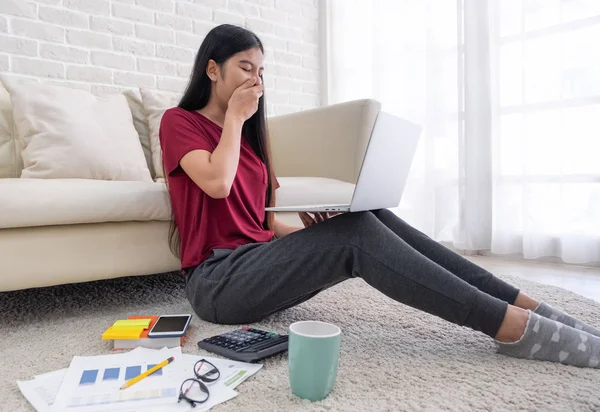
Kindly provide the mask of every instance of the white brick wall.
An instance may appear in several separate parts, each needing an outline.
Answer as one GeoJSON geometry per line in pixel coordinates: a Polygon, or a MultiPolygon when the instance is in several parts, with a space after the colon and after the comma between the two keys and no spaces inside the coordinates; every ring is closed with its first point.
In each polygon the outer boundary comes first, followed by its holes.
{"type": "Polygon", "coordinates": [[[266,47],[265,70],[266,95],[269,114],[282,114],[319,106],[319,65],[318,0],[0,0],[0,71],[19,77],[84,89],[96,93],[112,93],[133,87],[144,87],[180,94],[185,87],[197,51],[206,33],[213,27],[222,23],[233,23],[249,28],[258,34],[266,47]]]}

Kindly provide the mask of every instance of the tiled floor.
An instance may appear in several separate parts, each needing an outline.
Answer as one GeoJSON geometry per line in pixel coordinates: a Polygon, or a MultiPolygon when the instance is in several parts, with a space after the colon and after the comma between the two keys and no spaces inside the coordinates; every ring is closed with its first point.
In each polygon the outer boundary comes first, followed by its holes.
{"type": "Polygon", "coordinates": [[[577,266],[572,266],[546,263],[513,261],[499,258],[479,256],[467,256],[468,259],[481,266],[493,273],[503,273],[524,278],[533,281],[560,287],[572,291],[581,295],[600,302],[600,268],[596,268],[577,266]]]}

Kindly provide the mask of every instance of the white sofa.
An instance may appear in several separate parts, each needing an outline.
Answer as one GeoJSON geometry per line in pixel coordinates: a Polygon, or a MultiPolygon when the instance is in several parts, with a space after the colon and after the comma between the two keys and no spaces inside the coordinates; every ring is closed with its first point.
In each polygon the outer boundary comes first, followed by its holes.
{"type": "MultiPolygon", "coordinates": [[[[17,97],[19,85],[13,85],[10,95],[0,84],[0,291],[6,291],[127,276],[153,274],[179,270],[179,261],[170,251],[167,238],[170,212],[165,184],[157,167],[156,151],[151,138],[152,126],[158,127],[163,110],[174,105],[174,101],[150,90],[130,90],[124,93],[130,110],[126,115],[133,125],[150,177],[140,180],[70,177],[34,177],[23,170],[33,170],[37,165],[31,164],[31,151],[34,145],[22,134],[46,132],[42,128],[61,130],[55,119],[39,124],[36,102],[28,109],[34,111],[29,124],[23,121],[23,113],[17,113],[17,100],[26,98],[30,91],[17,97]]],[[[277,193],[277,205],[314,201],[325,202],[349,202],[368,141],[381,105],[375,100],[358,100],[271,118],[268,123],[271,139],[274,167],[281,186],[277,193]]],[[[278,218],[292,224],[302,225],[295,214],[278,214],[278,218]]],[[[102,152],[97,150],[86,155],[100,156],[102,152]]],[[[67,163],[78,160],[71,157],[60,162],[67,163]]],[[[42,88],[50,86],[39,84],[31,87],[42,88]]],[[[19,101],[20,110],[24,110],[23,102],[19,101]]]]}

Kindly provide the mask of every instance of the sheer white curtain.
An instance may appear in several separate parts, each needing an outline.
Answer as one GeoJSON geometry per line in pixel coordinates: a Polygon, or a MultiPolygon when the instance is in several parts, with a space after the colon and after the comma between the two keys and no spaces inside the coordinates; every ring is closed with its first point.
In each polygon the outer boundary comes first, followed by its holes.
{"type": "Polygon", "coordinates": [[[594,0],[330,0],[327,20],[329,68],[327,102],[332,103],[367,97],[381,101],[383,110],[422,124],[424,129],[406,191],[396,213],[437,240],[449,242],[463,250],[487,250],[500,254],[521,254],[526,258],[557,257],[568,263],[600,262],[600,46],[600,1],[594,0]]]}

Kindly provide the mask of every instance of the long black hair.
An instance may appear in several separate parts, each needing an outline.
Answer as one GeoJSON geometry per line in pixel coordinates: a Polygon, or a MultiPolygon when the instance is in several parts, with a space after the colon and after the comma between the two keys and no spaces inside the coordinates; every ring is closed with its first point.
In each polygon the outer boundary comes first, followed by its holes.
{"type": "MultiPolygon", "coordinates": [[[[264,53],[263,45],[257,35],[242,27],[228,24],[224,24],[215,27],[208,32],[197,53],[191,76],[183,96],[177,107],[190,111],[194,111],[204,108],[209,101],[212,88],[211,80],[206,73],[208,62],[212,59],[221,67],[234,54],[257,47],[264,53]]],[[[259,100],[258,109],[254,115],[244,122],[242,133],[256,154],[266,166],[268,178],[265,207],[275,206],[275,189],[273,183],[274,177],[272,165],[265,110],[266,105],[264,92],[259,100]]],[[[172,251],[177,257],[180,253],[180,241],[174,219],[172,215],[169,233],[169,243],[172,251]]],[[[268,230],[273,228],[274,216],[272,212],[265,212],[264,228],[268,230]]]]}

